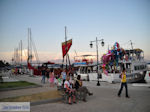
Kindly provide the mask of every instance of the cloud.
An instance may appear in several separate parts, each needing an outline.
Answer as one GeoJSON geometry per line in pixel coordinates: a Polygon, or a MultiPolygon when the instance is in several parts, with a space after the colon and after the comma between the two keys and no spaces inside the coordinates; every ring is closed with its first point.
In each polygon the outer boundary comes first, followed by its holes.
{"type": "MultiPolygon", "coordinates": [[[[58,52],[47,52],[39,51],[38,54],[39,60],[40,62],[44,62],[51,61],[57,63],[62,63],[63,57],[62,58],[62,53],[60,52],[56,53],[58,52]]],[[[90,55],[96,55],[96,52],[92,51],[93,52],[78,52],[76,53],[72,51],[72,52],[67,53],[69,54],[70,61],[73,62],[74,62],[74,60],[75,56],[90,55]]],[[[11,62],[13,57],[14,57],[14,52],[0,52],[0,60],[5,60],[9,62],[11,62]]],[[[23,62],[26,62],[27,60],[27,50],[23,50],[23,54],[22,59],[23,57],[23,62]]],[[[148,54],[146,54],[145,57],[145,59],[150,59],[150,55],[148,54]]],[[[99,54],[99,60],[100,62],[100,57],[101,57],[103,53],[101,51],[99,54]]],[[[95,62],[96,60],[96,56],[94,56],[92,57],[95,62]]],[[[35,55],[32,56],[34,57],[33,60],[34,61],[36,60],[35,55]]],[[[82,58],[83,57],[80,57],[80,61],[82,58]]]]}
{"type": "MultiPolygon", "coordinates": [[[[40,51],[39,53],[38,51],[38,54],[40,61],[44,62],[47,61],[53,61],[57,63],[62,63],[63,57],[62,58],[62,53],[60,53],[54,52],[56,53],[44,52],[40,51]]],[[[90,55],[95,55],[94,52],[78,52],[77,54],[74,52],[70,52],[68,53],[69,55],[70,61],[73,62],[74,62],[74,58],[75,56],[90,55]]],[[[94,60],[96,60],[96,57],[94,57],[94,60]]]]}

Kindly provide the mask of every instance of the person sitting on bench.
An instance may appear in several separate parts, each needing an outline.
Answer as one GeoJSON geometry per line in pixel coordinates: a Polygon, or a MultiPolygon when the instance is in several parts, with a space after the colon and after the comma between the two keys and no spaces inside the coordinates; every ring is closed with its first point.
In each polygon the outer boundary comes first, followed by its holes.
{"type": "Polygon", "coordinates": [[[66,93],[69,97],[69,99],[68,103],[71,104],[73,104],[71,103],[72,101],[71,102],[73,96],[73,103],[77,103],[76,102],[75,99],[76,101],[75,95],[75,91],[76,90],[72,89],[72,87],[69,81],[70,79],[69,75],[68,77],[67,75],[67,79],[64,83],[64,89],[66,93]]]}
{"type": "Polygon", "coordinates": [[[75,86],[76,90],[80,92],[81,93],[83,93],[83,101],[87,102],[86,101],[86,97],[88,93],[88,95],[93,95],[93,93],[90,93],[88,89],[86,88],[88,87],[82,86],[82,82],[80,74],[79,76],[78,74],[77,79],[75,82],[75,86]]]}

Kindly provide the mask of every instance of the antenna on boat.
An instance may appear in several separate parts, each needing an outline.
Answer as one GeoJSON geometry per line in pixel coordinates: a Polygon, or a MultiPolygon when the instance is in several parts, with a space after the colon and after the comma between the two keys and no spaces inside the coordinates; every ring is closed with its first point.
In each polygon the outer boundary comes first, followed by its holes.
{"type": "Polygon", "coordinates": [[[133,49],[133,44],[131,40],[130,40],[132,51],[133,49]]]}
{"type": "Polygon", "coordinates": [[[133,57],[134,56],[133,52],[134,54],[133,48],[133,44],[131,40],[130,40],[132,51],[133,51],[132,56],[133,57]]]}
{"type": "Polygon", "coordinates": [[[77,56],[78,56],[76,50],[74,50],[76,55],[77,56]]]}

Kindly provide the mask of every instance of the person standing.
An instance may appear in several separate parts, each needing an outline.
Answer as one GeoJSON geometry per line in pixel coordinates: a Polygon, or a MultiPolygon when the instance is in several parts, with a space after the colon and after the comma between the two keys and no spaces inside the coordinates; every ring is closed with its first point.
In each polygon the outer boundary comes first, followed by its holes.
{"type": "Polygon", "coordinates": [[[41,71],[42,77],[42,78],[41,82],[44,83],[45,83],[45,79],[46,71],[44,67],[43,67],[41,71]]]}
{"type": "Polygon", "coordinates": [[[50,85],[50,87],[54,87],[54,78],[55,78],[54,74],[53,69],[52,69],[49,75],[50,79],[49,77],[50,85]]]}
{"type": "Polygon", "coordinates": [[[47,68],[46,73],[47,83],[49,80],[49,72],[50,72],[49,68],[47,68]]]}
{"type": "Polygon", "coordinates": [[[129,98],[127,85],[126,76],[125,68],[123,68],[121,75],[121,87],[118,93],[118,97],[120,97],[122,91],[124,86],[125,86],[126,92],[126,98],[129,98]]]}
{"type": "Polygon", "coordinates": [[[66,75],[65,68],[61,73],[63,81],[63,86],[66,79],[66,75]]]}

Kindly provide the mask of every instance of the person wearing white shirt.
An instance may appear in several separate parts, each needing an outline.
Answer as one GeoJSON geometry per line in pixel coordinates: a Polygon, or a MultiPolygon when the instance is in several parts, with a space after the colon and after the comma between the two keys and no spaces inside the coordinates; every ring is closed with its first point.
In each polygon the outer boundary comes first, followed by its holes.
{"type": "Polygon", "coordinates": [[[73,97],[73,102],[76,103],[75,99],[76,101],[75,95],[75,91],[76,90],[72,89],[72,87],[69,81],[70,79],[69,75],[64,83],[64,88],[66,93],[68,94],[69,98],[69,99],[68,103],[71,104],[72,104],[71,101],[72,99],[71,98],[73,97]]]}

